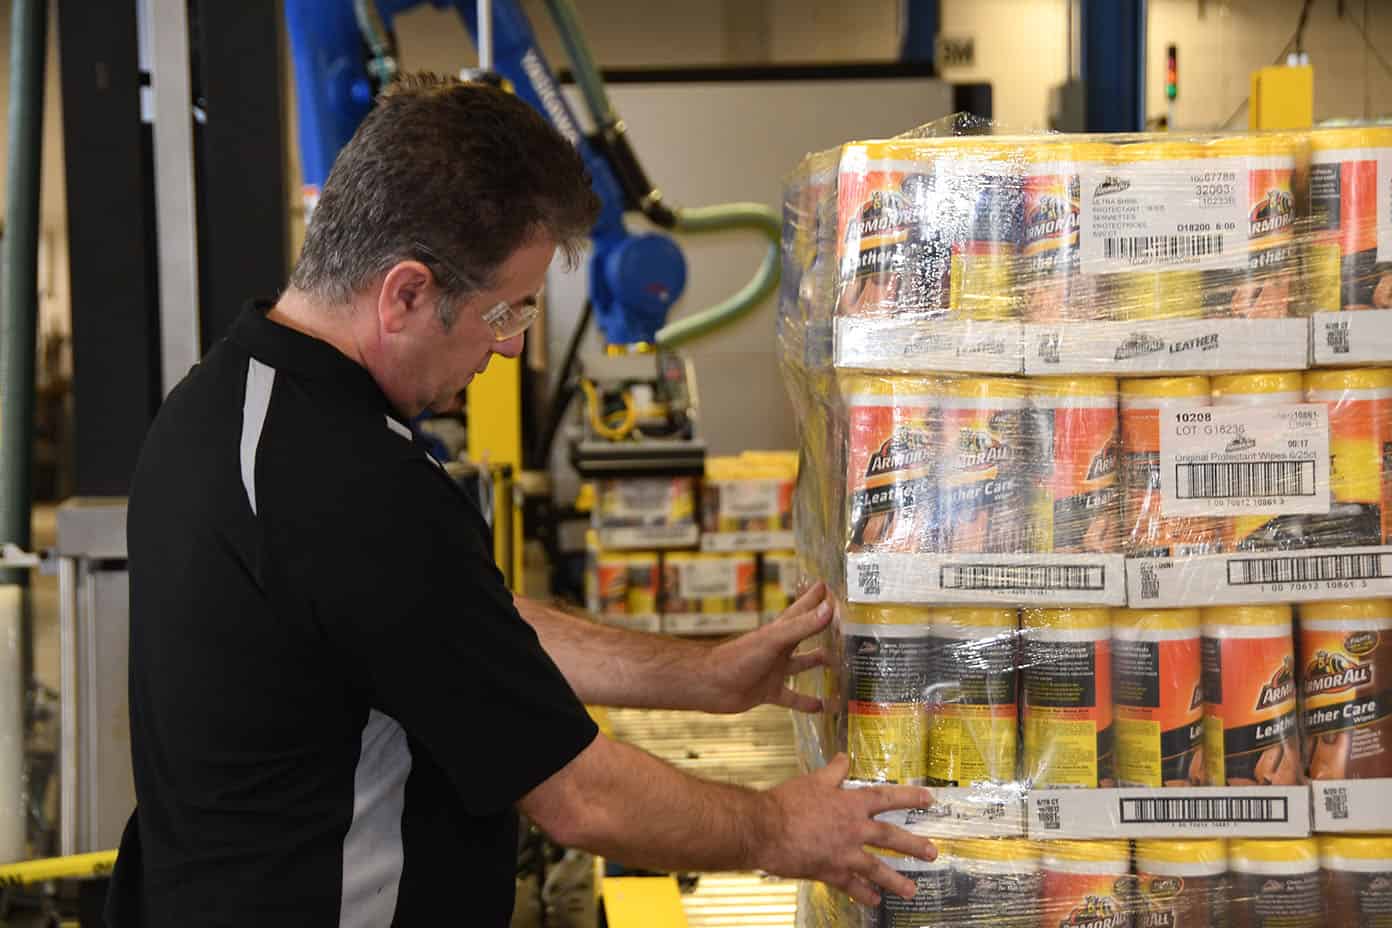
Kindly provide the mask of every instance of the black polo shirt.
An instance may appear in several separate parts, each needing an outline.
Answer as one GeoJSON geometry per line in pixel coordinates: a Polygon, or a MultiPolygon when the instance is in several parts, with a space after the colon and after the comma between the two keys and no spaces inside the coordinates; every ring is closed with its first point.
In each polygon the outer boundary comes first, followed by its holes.
{"type": "Polygon", "coordinates": [[[166,399],[147,437],[131,488],[128,529],[131,587],[130,708],[137,809],[123,837],[107,911],[114,928],[138,926],[378,926],[427,924],[466,900],[470,925],[506,926],[512,906],[517,826],[513,803],[572,760],[595,736],[596,728],[512,601],[495,566],[479,511],[414,439],[368,373],[330,345],[265,319],[265,304],[248,307],[232,330],[166,399]]]}

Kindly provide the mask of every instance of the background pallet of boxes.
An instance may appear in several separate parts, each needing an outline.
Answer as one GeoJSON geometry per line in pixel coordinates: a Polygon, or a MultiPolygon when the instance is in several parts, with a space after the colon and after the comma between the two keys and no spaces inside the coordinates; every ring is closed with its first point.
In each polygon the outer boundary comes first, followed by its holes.
{"type": "Polygon", "coordinates": [[[799,572],[826,578],[838,602],[828,641],[835,669],[814,682],[828,711],[798,723],[799,751],[810,768],[846,751],[852,766],[847,788],[896,781],[935,787],[935,806],[890,817],[941,842],[935,863],[884,857],[918,882],[918,897],[863,909],[821,886],[803,890],[804,925],[1243,926],[1364,923],[1392,910],[1392,336],[1392,189],[1392,129],[1210,136],[1017,136],[955,121],[808,156],[787,182],[780,334],[784,376],[798,412],[802,467],[794,500],[799,572]]]}

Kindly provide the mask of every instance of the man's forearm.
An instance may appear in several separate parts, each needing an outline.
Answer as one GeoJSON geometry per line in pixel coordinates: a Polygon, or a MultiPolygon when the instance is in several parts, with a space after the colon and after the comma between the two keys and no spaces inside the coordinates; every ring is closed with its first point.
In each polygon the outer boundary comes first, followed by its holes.
{"type": "Polygon", "coordinates": [[[704,673],[709,644],[603,626],[518,596],[515,601],[520,614],[536,631],[543,646],[582,701],[596,705],[651,708],[707,709],[710,702],[704,673]]]}
{"type": "Polygon", "coordinates": [[[585,775],[565,784],[565,791],[537,792],[523,801],[522,809],[562,845],[580,847],[627,864],[662,870],[744,870],[768,866],[766,851],[775,844],[777,812],[769,795],[741,787],[698,780],[639,750],[601,737],[579,758],[585,775]]]}

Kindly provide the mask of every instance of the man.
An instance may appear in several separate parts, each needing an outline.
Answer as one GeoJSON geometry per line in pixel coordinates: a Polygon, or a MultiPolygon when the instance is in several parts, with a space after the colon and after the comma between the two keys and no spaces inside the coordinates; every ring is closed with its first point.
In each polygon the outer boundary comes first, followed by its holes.
{"type": "Polygon", "coordinates": [[[493,354],[516,357],[556,248],[574,248],[598,209],[576,152],[534,112],[503,91],[438,78],[411,78],[384,96],[339,157],[323,190],[289,287],[275,304],[253,305],[164,403],[143,448],[130,499],[132,741],[138,806],[123,839],[108,908],[113,926],[375,926],[432,924],[461,903],[469,908],[455,923],[500,927],[509,921],[519,809],[559,842],[636,864],[669,869],[755,868],[827,881],[870,903],[880,887],[911,896],[914,886],[863,849],[868,844],[932,858],[930,842],[871,819],[877,812],[927,803],[925,791],[910,787],[840,790],[846,759],[764,793],[700,781],[597,733],[581,702],[735,712],[768,701],[811,712],[818,702],[784,688],[785,678],[823,663],[821,653],[794,655],[798,643],[825,627],[832,611],[819,585],[769,627],[720,645],[683,642],[608,629],[509,595],[491,561],[480,514],[412,437],[406,423],[425,409],[449,410],[493,354]]]}

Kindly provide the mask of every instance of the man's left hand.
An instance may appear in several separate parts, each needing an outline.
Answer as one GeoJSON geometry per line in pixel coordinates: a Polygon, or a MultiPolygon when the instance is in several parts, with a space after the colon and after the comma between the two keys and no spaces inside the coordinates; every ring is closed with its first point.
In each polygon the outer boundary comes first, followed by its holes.
{"type": "Polygon", "coordinates": [[[805,712],[820,712],[823,703],[818,698],[794,691],[787,684],[788,678],[826,663],[825,651],[821,648],[801,653],[795,653],[801,643],[822,631],[830,621],[834,611],[824,583],[818,582],[806,591],[774,621],[754,631],[722,643],[707,651],[705,676],[710,688],[704,709],[709,712],[728,713],[741,712],[765,703],[779,705],[805,712]]]}

